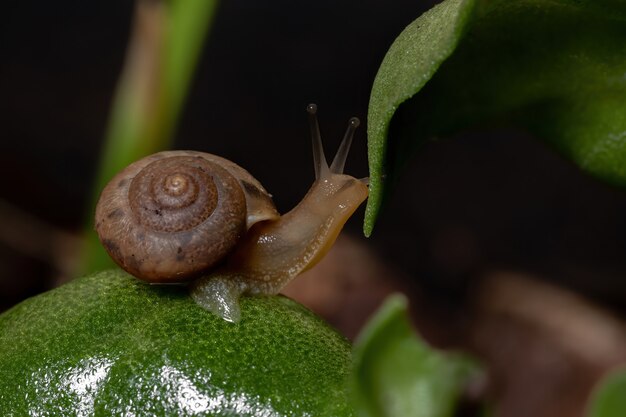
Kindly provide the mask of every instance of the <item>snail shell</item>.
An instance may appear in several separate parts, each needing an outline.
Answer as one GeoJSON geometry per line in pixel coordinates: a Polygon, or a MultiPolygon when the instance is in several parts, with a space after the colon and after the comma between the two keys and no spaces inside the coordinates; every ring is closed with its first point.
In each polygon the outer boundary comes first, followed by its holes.
{"type": "Polygon", "coordinates": [[[270,196],[260,183],[241,167],[223,158],[211,154],[192,151],[167,151],[151,155],[130,165],[114,177],[104,189],[97,205],[95,228],[105,249],[118,265],[136,277],[151,282],[160,283],[188,281],[215,267],[234,249],[240,239],[252,225],[260,221],[279,218],[270,196]]]}

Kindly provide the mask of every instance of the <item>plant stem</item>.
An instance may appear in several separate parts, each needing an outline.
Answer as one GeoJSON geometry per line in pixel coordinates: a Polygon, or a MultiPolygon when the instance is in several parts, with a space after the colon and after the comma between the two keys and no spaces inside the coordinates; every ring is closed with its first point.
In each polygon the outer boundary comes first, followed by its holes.
{"type": "Polygon", "coordinates": [[[132,32],[124,65],[114,97],[99,166],[93,188],[94,193],[90,201],[87,223],[85,227],[79,275],[110,267],[114,265],[101,246],[93,229],[92,215],[101,190],[115,174],[132,162],[152,153],[169,148],[173,135],[205,37],[211,25],[218,0],[137,0],[132,32]]]}

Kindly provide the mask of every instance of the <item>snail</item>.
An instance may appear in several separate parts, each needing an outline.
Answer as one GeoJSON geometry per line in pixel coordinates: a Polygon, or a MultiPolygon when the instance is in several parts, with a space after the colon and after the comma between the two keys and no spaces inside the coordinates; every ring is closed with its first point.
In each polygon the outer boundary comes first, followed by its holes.
{"type": "Polygon", "coordinates": [[[135,277],[153,283],[189,283],[191,296],[198,304],[228,321],[237,322],[241,319],[239,299],[242,294],[276,294],[293,278],[316,264],[332,246],[344,224],[368,195],[367,179],[359,179],[343,174],[344,165],[359,119],[351,118],[343,140],[330,167],[325,158],[314,103],[307,106],[310,120],[316,181],[299,204],[285,215],[279,215],[267,190],[244,169],[221,157],[197,151],[165,151],[151,155],[131,164],[115,176],[103,190],[96,208],[95,228],[105,249],[118,265],[135,277]]]}

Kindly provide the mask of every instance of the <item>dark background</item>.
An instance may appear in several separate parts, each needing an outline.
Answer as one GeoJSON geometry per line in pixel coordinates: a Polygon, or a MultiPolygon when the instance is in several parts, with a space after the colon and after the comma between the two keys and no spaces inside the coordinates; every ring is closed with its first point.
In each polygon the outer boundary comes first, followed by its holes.
{"type": "MultiPolygon", "coordinates": [[[[353,283],[330,284],[319,277],[305,291],[325,295],[342,307],[323,317],[353,336],[362,322],[345,324],[340,316],[365,318],[391,286],[409,292],[417,325],[430,339],[472,351],[485,360],[492,387],[474,391],[500,400],[497,416],[579,416],[591,388],[603,372],[626,359],[626,327],[612,319],[626,312],[626,193],[592,179],[538,141],[518,131],[496,130],[467,133],[423,147],[396,187],[369,240],[361,235],[363,208],[346,224],[348,238],[328,258],[337,265],[355,270],[353,283]],[[595,337],[592,329],[616,328],[622,339],[609,332],[607,354],[600,354],[567,332],[595,337]],[[609,315],[587,308],[589,302],[613,311],[609,315]],[[557,292],[547,287],[530,283],[535,280],[556,284],[557,292]],[[582,296],[574,302],[567,294],[566,289],[582,296]],[[370,267],[373,258],[388,268],[370,267]],[[590,354],[571,353],[572,346],[590,354]]],[[[7,2],[0,17],[0,311],[73,277],[79,232],[91,216],[87,209],[113,92],[122,67],[133,14],[133,1],[85,2],[76,0],[59,2],[7,2]]],[[[253,173],[270,190],[281,213],[296,205],[314,178],[305,105],[316,101],[327,155],[333,155],[351,115],[366,119],[370,87],[386,50],[404,27],[435,2],[397,1],[393,2],[275,1],[226,0],[221,4],[200,61],[176,135],[175,148],[208,151],[233,160],[253,173]]],[[[367,175],[365,128],[358,130],[346,171],[359,178],[367,175]]],[[[332,275],[326,265],[317,275],[332,275]]]]}
{"type": "MultiPolygon", "coordinates": [[[[454,303],[486,271],[501,269],[521,271],[570,287],[619,311],[626,298],[626,219],[626,194],[590,178],[537,141],[521,133],[502,130],[470,133],[426,146],[415,159],[377,223],[373,237],[365,242],[385,261],[411,276],[411,284],[438,299],[454,303]]],[[[396,1],[392,2],[278,1],[261,4],[255,1],[231,0],[222,2],[203,53],[176,136],[175,147],[201,150],[225,156],[250,170],[273,195],[281,213],[293,207],[311,185],[313,174],[305,107],[308,102],[316,102],[328,155],[332,155],[352,115],[365,119],[371,85],[384,53],[400,30],[435,2],[396,1]]],[[[0,234],[0,310],[53,286],[59,272],[50,254],[38,255],[24,248],[23,239],[47,243],[49,230],[78,234],[83,223],[113,92],[123,61],[134,6],[131,1],[77,2],[9,2],[4,8],[0,33],[0,223],[10,230],[0,234]],[[25,220],[52,227],[17,232],[9,227],[25,220]]],[[[358,177],[367,176],[365,128],[359,130],[346,171],[358,177]]],[[[347,225],[348,232],[360,240],[362,210],[347,225]]]]}

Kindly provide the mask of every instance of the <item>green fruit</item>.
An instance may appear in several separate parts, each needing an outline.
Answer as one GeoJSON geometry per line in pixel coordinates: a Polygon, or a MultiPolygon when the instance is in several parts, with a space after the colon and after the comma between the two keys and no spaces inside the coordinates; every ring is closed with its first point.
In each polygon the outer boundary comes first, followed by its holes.
{"type": "Polygon", "coordinates": [[[350,347],[346,340],[306,309],[284,296],[242,298],[242,321],[238,324],[229,323],[196,306],[183,287],[158,287],[145,284],[120,271],[106,271],[77,280],[47,293],[25,301],[0,316],[0,416],[184,416],[190,415],[249,416],[352,416],[346,386],[350,365],[350,347]]]}

